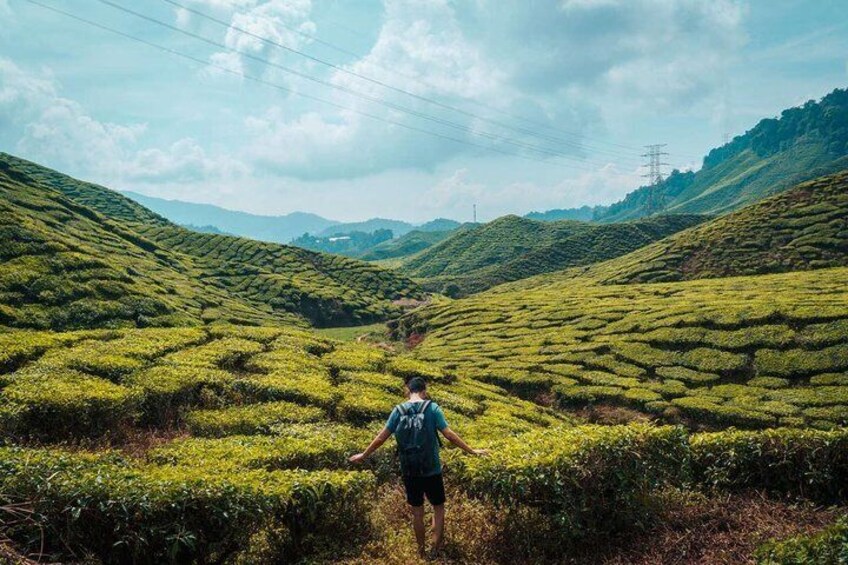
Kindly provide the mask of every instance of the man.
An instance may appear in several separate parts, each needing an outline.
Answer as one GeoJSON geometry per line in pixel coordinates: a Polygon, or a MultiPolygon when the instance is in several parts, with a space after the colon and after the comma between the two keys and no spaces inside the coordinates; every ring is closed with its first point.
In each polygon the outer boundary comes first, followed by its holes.
{"type": "Polygon", "coordinates": [[[433,523],[432,555],[436,556],[441,551],[443,542],[445,509],[445,495],[439,451],[440,443],[438,436],[439,431],[452,443],[467,453],[475,456],[486,455],[485,450],[473,449],[464,442],[461,437],[449,428],[441,408],[434,402],[428,399],[426,383],[423,378],[414,377],[407,384],[408,400],[393,409],[384,428],[374,439],[364,452],[352,456],[349,460],[353,463],[360,463],[381,446],[392,434],[396,436],[403,480],[408,504],[412,507],[413,525],[419,552],[423,557],[425,550],[424,502],[425,495],[433,508],[433,523]]]}

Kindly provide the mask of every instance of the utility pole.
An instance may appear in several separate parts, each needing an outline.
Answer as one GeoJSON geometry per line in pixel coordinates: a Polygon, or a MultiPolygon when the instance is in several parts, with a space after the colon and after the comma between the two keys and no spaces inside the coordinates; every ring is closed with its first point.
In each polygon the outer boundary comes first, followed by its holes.
{"type": "Polygon", "coordinates": [[[669,164],[662,161],[662,157],[670,154],[663,150],[667,144],[652,144],[646,146],[647,152],[641,156],[648,159],[648,162],[643,166],[648,168],[649,172],[641,176],[649,179],[649,187],[648,196],[646,204],[646,210],[649,215],[661,210],[663,207],[659,193],[659,185],[663,180],[662,167],[669,164]]]}
{"type": "Polygon", "coordinates": [[[731,140],[731,134],[727,132],[723,134],[723,143],[724,145],[728,144],[731,140]]]}
{"type": "Polygon", "coordinates": [[[473,223],[476,224],[477,222],[477,211],[476,204],[477,203],[473,204],[473,223]]]}

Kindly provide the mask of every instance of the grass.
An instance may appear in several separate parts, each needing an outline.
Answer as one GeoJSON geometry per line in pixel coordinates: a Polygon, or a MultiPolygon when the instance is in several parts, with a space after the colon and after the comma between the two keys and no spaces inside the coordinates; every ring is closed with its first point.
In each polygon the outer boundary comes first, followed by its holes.
{"type": "Polygon", "coordinates": [[[368,338],[374,336],[380,336],[386,334],[386,325],[381,323],[362,326],[323,328],[316,330],[317,335],[327,338],[345,342],[356,341],[361,338],[368,338]]]}
{"type": "Polygon", "coordinates": [[[394,300],[420,297],[420,290],[406,278],[363,262],[280,245],[222,235],[198,233],[176,226],[116,192],[71,178],[9,155],[0,153],[0,229],[4,243],[0,256],[0,324],[5,326],[57,330],[137,326],[180,326],[222,323],[250,325],[273,324],[355,325],[377,321],[397,312],[394,300]]]}

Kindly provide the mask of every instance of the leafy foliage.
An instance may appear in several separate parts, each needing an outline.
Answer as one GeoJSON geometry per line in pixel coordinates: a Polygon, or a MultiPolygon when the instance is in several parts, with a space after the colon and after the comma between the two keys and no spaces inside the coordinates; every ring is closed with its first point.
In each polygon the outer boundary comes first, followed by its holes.
{"type": "Polygon", "coordinates": [[[692,460],[696,480],[711,486],[727,489],[759,488],[783,495],[790,494],[824,502],[839,502],[848,496],[848,429],[828,431],[786,429],[776,429],[757,432],[749,432],[733,430],[695,435],[692,439],[692,460]]]}
{"type": "Polygon", "coordinates": [[[796,536],[788,539],[770,542],[758,548],[756,553],[757,563],[764,565],[801,565],[811,563],[826,565],[837,565],[848,562],[848,517],[844,517],[820,533],[806,536],[796,536]]]}

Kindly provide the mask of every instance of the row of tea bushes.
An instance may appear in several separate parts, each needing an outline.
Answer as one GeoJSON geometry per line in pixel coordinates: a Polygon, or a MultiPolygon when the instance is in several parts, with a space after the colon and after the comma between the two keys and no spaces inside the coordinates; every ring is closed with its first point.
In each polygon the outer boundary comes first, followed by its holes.
{"type": "Polygon", "coordinates": [[[797,430],[789,428],[759,431],[736,431],[690,435],[680,426],[655,427],[643,424],[624,426],[585,426],[543,429],[491,442],[492,457],[474,458],[450,456],[448,460],[453,482],[466,492],[510,511],[510,522],[521,535],[532,538],[534,547],[551,550],[580,536],[601,534],[628,527],[650,526],[654,512],[662,503],[661,495],[670,488],[693,488],[731,490],[752,489],[765,491],[781,497],[799,497],[827,503],[844,503],[848,498],[848,429],[836,431],[797,430]]]}
{"type": "Polygon", "coordinates": [[[366,501],[373,486],[373,476],[366,472],[281,470],[233,468],[207,458],[204,465],[147,464],[109,453],[90,454],[41,449],[0,448],[0,495],[5,503],[26,501],[34,509],[33,519],[4,533],[21,542],[38,539],[44,533],[51,549],[91,554],[108,563],[218,562],[240,559],[244,562],[292,562],[318,552],[330,552],[359,535],[365,522],[366,501]]]}
{"type": "Polygon", "coordinates": [[[428,379],[434,399],[446,407],[451,424],[474,439],[493,434],[526,432],[539,425],[547,426],[568,421],[566,417],[507,394],[503,389],[471,379],[460,378],[432,363],[390,355],[386,351],[363,344],[332,342],[298,329],[287,328],[214,326],[209,328],[106,330],[67,333],[21,332],[0,335],[0,343],[19,344],[13,357],[18,360],[0,369],[0,428],[7,436],[52,441],[75,440],[109,435],[118,440],[138,429],[184,427],[194,436],[215,437],[250,434],[274,434],[279,425],[328,421],[364,426],[384,420],[402,397],[404,381],[417,375],[428,379]]]}
{"type": "Polygon", "coordinates": [[[837,565],[848,563],[848,517],[844,517],[831,526],[816,534],[796,536],[783,540],[769,542],[758,548],[755,558],[759,565],[804,565],[808,564],[837,565]]]}
{"type": "Polygon", "coordinates": [[[455,480],[472,494],[506,506],[529,506],[554,517],[560,526],[570,532],[581,531],[599,532],[643,521],[651,493],[664,486],[682,486],[688,479],[689,456],[688,437],[681,427],[628,426],[586,426],[539,430],[491,444],[492,458],[451,458],[455,480]]]}
{"type": "MultiPolygon", "coordinates": [[[[72,550],[93,553],[108,562],[155,562],[220,561],[243,553],[247,562],[287,561],[339,549],[338,543],[356,543],[374,483],[394,476],[391,450],[383,450],[366,471],[347,471],[346,456],[359,449],[375,431],[338,424],[281,424],[268,436],[234,436],[218,439],[186,438],[156,447],[140,460],[111,452],[88,453],[49,449],[0,448],[0,503],[28,501],[36,509],[35,522],[7,532],[17,541],[33,540],[38,526],[72,550]]],[[[829,502],[844,502],[848,477],[848,430],[800,432],[792,429],[688,435],[683,427],[641,425],[562,427],[557,425],[511,435],[489,434],[490,457],[469,458],[452,451],[445,455],[451,483],[509,514],[505,523],[529,545],[527,551],[556,552],[581,537],[602,535],[627,527],[649,526],[668,489],[699,487],[713,489],[765,489],[777,495],[801,496],[829,502]]]]}
{"type": "Polygon", "coordinates": [[[563,276],[552,276],[506,285],[460,301],[442,301],[419,310],[394,325],[397,331],[428,331],[425,339],[413,352],[417,359],[442,365],[446,371],[493,383],[526,398],[554,400],[564,409],[603,404],[629,407],[672,423],[682,421],[698,426],[762,428],[783,426],[829,428],[848,425],[848,268],[798,273],[656,284],[600,285],[563,276]]]}
{"type": "Polygon", "coordinates": [[[756,488],[783,495],[792,495],[824,502],[848,501],[848,428],[830,431],[791,429],[775,429],[756,432],[733,430],[693,435],[691,442],[694,477],[699,483],[723,489],[739,489],[756,488]]]}

